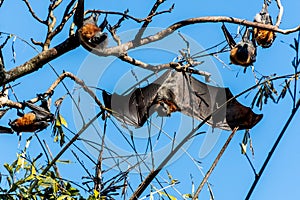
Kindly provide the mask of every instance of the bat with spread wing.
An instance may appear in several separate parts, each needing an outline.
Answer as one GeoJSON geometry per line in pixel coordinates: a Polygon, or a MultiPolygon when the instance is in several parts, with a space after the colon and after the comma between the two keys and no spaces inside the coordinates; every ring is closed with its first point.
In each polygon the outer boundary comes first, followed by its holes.
{"type": "Polygon", "coordinates": [[[31,109],[33,111],[23,114],[19,114],[22,115],[18,118],[8,123],[10,127],[6,127],[0,126],[0,133],[10,133],[17,132],[18,134],[22,132],[31,132],[40,131],[46,128],[49,124],[48,122],[52,122],[54,120],[54,116],[48,109],[43,106],[37,106],[33,104],[28,102],[24,102],[24,106],[25,106],[31,109]]]}
{"type": "Polygon", "coordinates": [[[228,88],[217,87],[206,84],[184,73],[168,70],[155,81],[147,86],[135,89],[130,93],[126,95],[119,95],[115,93],[109,94],[104,90],[102,94],[105,105],[118,120],[128,125],[134,126],[137,128],[142,127],[149,117],[155,112],[157,112],[159,116],[170,116],[172,112],[178,111],[184,114],[195,118],[199,120],[203,120],[212,113],[214,113],[207,123],[213,127],[219,128],[225,130],[231,130],[238,126],[241,129],[250,129],[258,123],[262,119],[263,115],[261,114],[256,114],[248,107],[246,107],[241,104],[235,99],[228,102],[226,101],[234,96],[228,88]],[[226,105],[220,109],[217,108],[226,103],[226,105]]]}
{"type": "Polygon", "coordinates": [[[250,30],[247,26],[241,41],[237,43],[235,41],[229,32],[224,24],[223,23],[222,28],[223,32],[227,42],[229,45],[231,50],[230,51],[230,60],[232,64],[234,64],[246,67],[253,64],[256,60],[256,46],[254,38],[250,38],[252,35],[252,30],[250,30]]]}
{"type": "MultiPolygon", "coordinates": [[[[263,29],[258,28],[255,28],[253,29],[254,33],[254,37],[258,45],[259,45],[264,48],[267,48],[271,46],[276,37],[276,35],[274,31],[271,31],[263,29]]],[[[265,0],[261,11],[259,12],[261,13],[257,13],[254,19],[254,22],[258,22],[259,23],[273,25],[271,16],[270,15],[268,11],[268,2],[265,0]]]]}

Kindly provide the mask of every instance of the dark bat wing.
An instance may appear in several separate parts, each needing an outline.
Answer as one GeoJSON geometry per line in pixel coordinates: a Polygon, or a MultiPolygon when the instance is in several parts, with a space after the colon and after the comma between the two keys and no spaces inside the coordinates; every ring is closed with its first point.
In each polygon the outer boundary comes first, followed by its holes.
{"type": "Polygon", "coordinates": [[[222,27],[221,27],[227,42],[231,49],[235,47],[236,45],[236,43],[232,36],[229,32],[224,24],[223,23],[222,27]]]}
{"type": "Polygon", "coordinates": [[[31,109],[34,114],[35,114],[35,121],[48,121],[48,122],[53,120],[54,119],[54,115],[44,108],[40,106],[37,106],[29,102],[25,102],[25,106],[26,106],[31,109]]]}
{"type": "Polygon", "coordinates": [[[120,121],[126,124],[139,127],[143,126],[147,119],[155,112],[165,108],[174,106],[177,108],[175,109],[166,108],[174,112],[179,111],[186,115],[193,117],[199,120],[203,120],[213,113],[213,116],[206,122],[211,126],[226,130],[231,130],[237,126],[241,129],[249,129],[256,125],[261,119],[263,115],[257,115],[249,108],[244,106],[234,99],[228,103],[226,101],[233,96],[228,88],[216,87],[201,82],[194,78],[183,73],[169,71],[165,73],[156,81],[143,88],[138,88],[129,94],[124,96],[116,94],[115,93],[111,95],[104,91],[103,94],[104,103],[106,107],[112,110],[112,114],[120,121]],[[218,109],[222,104],[226,104],[222,109],[218,109]]]}
{"type": "Polygon", "coordinates": [[[137,88],[127,95],[119,95],[115,93],[109,94],[105,91],[102,93],[105,106],[113,111],[111,113],[120,121],[126,124],[131,125],[137,127],[141,127],[154,112],[157,111],[159,105],[158,105],[157,97],[158,91],[165,81],[170,73],[170,70],[161,75],[158,79],[152,83],[144,87],[137,88]]]}
{"type": "MultiPolygon", "coordinates": [[[[168,89],[171,89],[175,95],[175,99],[174,100],[180,109],[182,113],[195,118],[199,120],[203,120],[217,109],[222,105],[227,102],[228,99],[232,97],[232,94],[228,88],[217,87],[213,86],[203,83],[192,77],[186,76],[181,73],[174,72],[172,83],[178,83],[174,85],[170,84],[168,89]]],[[[251,128],[258,123],[261,119],[263,115],[258,115],[253,112],[250,108],[246,107],[241,104],[236,100],[233,100],[221,109],[218,110],[207,122],[210,126],[226,130],[231,130],[237,126],[239,126],[239,129],[246,129],[251,128]]]]}
{"type": "MultiPolygon", "coordinates": [[[[231,129],[234,129],[235,127],[239,127],[239,130],[244,129],[250,129],[254,127],[262,118],[264,114],[256,114],[248,107],[246,107],[241,104],[235,99],[234,99],[227,103],[226,110],[226,120],[231,129]]],[[[225,88],[226,94],[226,98],[227,100],[233,97],[233,95],[229,89],[230,88],[225,88]]]]}
{"type": "Polygon", "coordinates": [[[14,132],[11,128],[2,126],[0,126],[0,133],[7,133],[12,134],[14,132]]]}

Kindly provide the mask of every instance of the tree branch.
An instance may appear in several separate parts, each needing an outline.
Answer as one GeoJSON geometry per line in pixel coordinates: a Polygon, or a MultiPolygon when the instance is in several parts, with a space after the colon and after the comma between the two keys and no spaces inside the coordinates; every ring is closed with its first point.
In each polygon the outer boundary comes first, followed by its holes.
{"type": "Polygon", "coordinates": [[[300,30],[300,25],[294,28],[290,29],[280,29],[276,26],[264,24],[237,18],[222,16],[210,16],[208,17],[202,17],[192,18],[177,22],[165,29],[153,35],[142,38],[139,42],[129,41],[118,46],[102,49],[94,48],[87,43],[83,39],[80,40],[83,47],[87,50],[97,55],[102,56],[112,56],[110,55],[118,56],[124,54],[126,54],[128,50],[160,40],[166,37],[171,34],[175,31],[185,26],[200,23],[214,23],[225,22],[253,27],[269,30],[280,33],[284,34],[288,34],[300,30]]]}
{"type": "MultiPolygon", "coordinates": [[[[55,89],[58,85],[60,83],[67,77],[71,79],[76,83],[81,86],[84,90],[86,92],[94,99],[96,103],[102,110],[105,109],[101,102],[97,97],[95,93],[87,86],[86,85],[83,80],[80,79],[73,74],[69,72],[64,72],[64,73],[60,75],[57,79],[49,88],[45,93],[47,95],[43,97],[46,97],[53,93],[55,89]]],[[[38,98],[33,98],[35,99],[29,100],[33,103],[38,101],[38,98]]]]}
{"type": "Polygon", "coordinates": [[[225,143],[218,154],[211,166],[209,170],[208,170],[199,186],[196,191],[194,195],[193,200],[194,200],[198,199],[198,195],[199,195],[203,187],[207,182],[209,177],[216,166],[218,162],[222,156],[224,152],[228,146],[233,137],[238,129],[238,127],[236,127],[229,136],[225,143]]]}
{"type": "Polygon", "coordinates": [[[281,0],[276,0],[276,1],[279,11],[277,18],[277,20],[275,26],[278,27],[279,27],[279,26],[281,22],[284,10],[284,9],[281,3],[281,0]]]}
{"type": "Polygon", "coordinates": [[[47,25],[47,21],[41,19],[36,15],[31,6],[29,2],[27,1],[29,0],[22,0],[24,1],[26,5],[29,10],[29,11],[34,19],[35,19],[39,22],[45,25],[47,25]]]}
{"type": "Polygon", "coordinates": [[[272,156],[282,138],[291,121],[296,113],[300,106],[300,99],[299,99],[296,106],[292,111],[292,112],[290,116],[286,122],[282,130],[277,138],[270,151],[259,172],[255,177],[255,179],[245,199],[245,200],[249,200],[258,182],[264,171],[272,156]]]}
{"type": "Polygon", "coordinates": [[[143,34],[147,27],[150,23],[152,21],[152,17],[153,17],[156,11],[161,4],[164,3],[165,0],[157,0],[153,6],[147,18],[148,20],[145,21],[142,26],[139,30],[135,37],[134,41],[140,41],[140,40],[143,35],[143,34]]]}
{"type": "Polygon", "coordinates": [[[44,51],[40,53],[25,63],[10,70],[5,73],[5,78],[0,80],[0,85],[2,85],[8,83],[17,79],[33,72],[36,71],[41,68],[48,62],[78,47],[79,47],[79,43],[77,35],[75,35],[70,37],[60,44],[56,46],[55,47],[44,51]]]}
{"type": "MultiPolygon", "coordinates": [[[[41,173],[40,175],[45,175],[49,170],[57,161],[65,152],[79,137],[95,120],[103,114],[103,110],[102,110],[86,124],[84,125],[83,126],[78,132],[63,148],[55,157],[45,168],[41,173]]],[[[32,194],[32,190],[35,188],[38,183],[38,179],[36,179],[30,187],[27,192],[28,194],[32,194]]]]}

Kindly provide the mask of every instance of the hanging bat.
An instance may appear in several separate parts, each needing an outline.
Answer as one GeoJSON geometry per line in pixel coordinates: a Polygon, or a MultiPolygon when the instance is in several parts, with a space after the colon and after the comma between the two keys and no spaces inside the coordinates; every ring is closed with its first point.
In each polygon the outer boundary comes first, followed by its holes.
{"type": "Polygon", "coordinates": [[[251,40],[250,39],[250,38],[252,30],[250,30],[247,26],[241,41],[237,43],[236,43],[224,24],[223,23],[222,28],[222,29],[228,44],[229,44],[231,50],[230,51],[230,59],[231,63],[238,65],[240,65],[246,67],[253,64],[256,60],[256,45],[253,36],[251,40]]]}
{"type": "Polygon", "coordinates": [[[108,23],[106,17],[99,27],[97,25],[99,14],[94,14],[94,13],[89,17],[83,20],[83,26],[78,30],[79,34],[80,37],[89,45],[94,48],[98,47],[103,48],[105,48],[107,45],[108,41],[107,37],[108,39],[107,33],[104,33],[103,31],[105,27],[106,27],[108,23]]]}
{"type": "Polygon", "coordinates": [[[49,124],[48,122],[52,122],[54,119],[54,114],[50,113],[49,109],[45,107],[42,102],[42,106],[37,106],[33,104],[28,102],[24,102],[24,105],[32,110],[31,112],[23,114],[19,112],[20,117],[14,120],[9,122],[8,124],[11,128],[7,127],[0,126],[0,132],[3,133],[10,133],[17,132],[18,134],[22,132],[37,132],[42,130],[46,128],[49,124]]]}
{"type": "Polygon", "coordinates": [[[263,115],[261,114],[256,114],[248,107],[241,105],[235,98],[228,102],[226,101],[234,96],[228,88],[217,87],[206,84],[184,73],[168,70],[155,81],[145,87],[137,88],[127,95],[109,94],[105,91],[102,92],[104,104],[118,120],[125,124],[133,126],[137,128],[142,127],[149,117],[155,112],[160,116],[170,116],[172,112],[178,111],[184,114],[195,118],[199,120],[203,120],[211,114],[214,113],[210,119],[206,123],[212,126],[225,130],[232,130],[236,127],[239,127],[239,130],[244,129],[250,129],[258,123],[262,119],[263,115]],[[222,104],[227,104],[223,108],[218,109],[222,104]]]}
{"type": "MultiPolygon", "coordinates": [[[[258,28],[254,28],[253,30],[254,34],[254,37],[258,45],[262,46],[263,48],[267,48],[271,46],[274,41],[276,37],[276,36],[275,32],[263,29],[258,28]]],[[[259,23],[273,25],[271,16],[270,15],[268,12],[268,4],[265,0],[261,11],[259,12],[261,13],[257,13],[254,19],[254,22],[258,22],[259,23]]]]}

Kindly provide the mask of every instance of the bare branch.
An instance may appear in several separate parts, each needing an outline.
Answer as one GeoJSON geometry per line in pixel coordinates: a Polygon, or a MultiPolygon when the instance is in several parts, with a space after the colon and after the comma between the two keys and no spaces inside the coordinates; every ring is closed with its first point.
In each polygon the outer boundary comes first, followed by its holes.
{"type": "Polygon", "coordinates": [[[281,0],[276,0],[279,11],[277,18],[277,20],[275,26],[278,27],[279,27],[279,26],[281,22],[284,10],[284,9],[281,3],[281,0]]]}
{"type": "Polygon", "coordinates": [[[149,14],[148,15],[147,20],[143,23],[142,27],[141,27],[136,35],[134,40],[137,41],[139,41],[143,35],[143,34],[147,27],[150,23],[152,21],[152,17],[153,17],[155,13],[158,8],[165,0],[157,0],[155,4],[153,6],[149,14]]]}
{"type": "Polygon", "coordinates": [[[52,40],[54,36],[61,32],[61,31],[64,27],[67,21],[72,17],[75,12],[77,6],[75,5],[69,13],[69,11],[71,7],[75,2],[77,0],[72,0],[67,6],[65,10],[65,12],[62,19],[60,24],[56,27],[54,31],[50,33],[48,37],[52,40]]]}
{"type": "Polygon", "coordinates": [[[153,65],[146,63],[145,63],[141,61],[131,57],[126,54],[118,57],[120,59],[125,62],[129,63],[133,65],[153,71],[159,71],[165,69],[170,68],[170,67],[175,69],[178,65],[178,63],[173,62],[162,64],[157,65],[153,65]]]}
{"type": "MultiPolygon", "coordinates": [[[[64,72],[64,73],[60,75],[57,79],[49,88],[45,93],[46,94],[44,97],[50,96],[54,91],[55,89],[58,85],[60,83],[67,77],[71,79],[77,83],[79,85],[94,99],[96,103],[101,109],[105,109],[101,102],[97,97],[95,93],[88,87],[86,85],[83,80],[80,79],[73,74],[69,72],[64,72]]],[[[29,101],[33,102],[37,102],[38,100],[38,98],[35,98],[29,101]]]]}
{"type": "Polygon", "coordinates": [[[6,72],[5,74],[5,78],[0,80],[0,85],[2,85],[15,80],[21,77],[36,71],[42,67],[48,62],[76,48],[79,47],[78,37],[76,35],[70,37],[60,44],[48,50],[46,50],[40,53],[25,63],[6,72]]]}
{"type": "Polygon", "coordinates": [[[264,24],[237,18],[222,16],[211,16],[209,17],[204,17],[192,18],[175,23],[167,28],[153,35],[146,37],[142,38],[139,42],[129,41],[119,46],[112,47],[104,49],[100,49],[94,48],[84,41],[82,39],[81,42],[82,46],[87,50],[97,55],[102,56],[109,56],[113,55],[118,56],[126,53],[128,50],[160,40],[166,37],[171,34],[175,31],[185,26],[200,23],[214,23],[225,22],[253,27],[265,29],[284,34],[288,34],[300,30],[300,25],[292,29],[280,29],[276,26],[264,24]]]}
{"type": "Polygon", "coordinates": [[[205,175],[202,181],[196,191],[194,195],[193,200],[199,199],[198,198],[198,196],[202,189],[205,184],[206,183],[207,183],[209,177],[216,166],[218,162],[222,156],[224,152],[228,146],[231,140],[237,131],[238,129],[238,127],[236,127],[229,136],[223,146],[215,159],[210,168],[205,175]]]}
{"type": "Polygon", "coordinates": [[[35,45],[43,47],[44,44],[41,42],[40,41],[36,41],[32,38],[31,37],[31,42],[35,45]]]}
{"type": "MultiPolygon", "coordinates": [[[[120,36],[117,36],[116,32],[119,27],[120,27],[122,22],[126,19],[125,15],[123,15],[114,26],[109,26],[109,29],[108,29],[111,34],[113,38],[117,43],[119,45],[121,45],[121,41],[119,37],[120,36]]],[[[124,11],[124,14],[126,14],[130,11],[128,9],[124,11]]]]}
{"type": "Polygon", "coordinates": [[[139,23],[144,22],[142,21],[146,21],[149,19],[147,18],[141,19],[133,17],[133,16],[127,14],[127,13],[112,11],[96,10],[88,10],[84,13],[86,14],[91,13],[109,14],[116,15],[120,15],[126,18],[132,19],[133,20],[139,23]]]}
{"type": "Polygon", "coordinates": [[[27,1],[29,0],[22,0],[24,1],[26,5],[29,10],[29,11],[33,17],[35,19],[39,22],[43,24],[47,25],[47,21],[41,19],[36,15],[31,6],[29,2],[27,1]]]}
{"type": "Polygon", "coordinates": [[[56,0],[48,7],[52,10],[53,10],[57,8],[62,2],[62,0],[56,0]]]}

